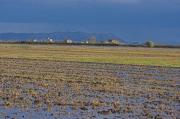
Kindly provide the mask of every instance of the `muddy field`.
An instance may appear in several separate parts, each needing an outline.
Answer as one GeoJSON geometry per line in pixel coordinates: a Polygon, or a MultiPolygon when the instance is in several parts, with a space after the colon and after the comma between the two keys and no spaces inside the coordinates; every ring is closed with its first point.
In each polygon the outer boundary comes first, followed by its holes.
{"type": "Polygon", "coordinates": [[[58,61],[38,60],[16,59],[0,58],[0,118],[21,119],[25,118],[32,119],[43,119],[70,118],[68,119],[77,118],[119,118],[139,118],[144,119],[149,118],[162,119],[178,119],[180,114],[180,68],[171,68],[148,66],[117,65],[109,64],[66,62],[58,61]]]}

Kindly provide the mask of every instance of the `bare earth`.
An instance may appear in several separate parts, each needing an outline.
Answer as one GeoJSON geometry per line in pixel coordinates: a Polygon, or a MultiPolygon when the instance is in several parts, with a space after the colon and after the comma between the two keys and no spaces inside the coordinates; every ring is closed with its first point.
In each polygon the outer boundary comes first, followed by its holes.
{"type": "Polygon", "coordinates": [[[0,59],[0,118],[10,118],[21,119],[25,118],[38,119],[73,118],[118,118],[141,118],[172,119],[179,118],[180,106],[180,68],[174,68],[151,66],[143,66],[110,64],[69,62],[59,61],[23,59],[4,58],[6,57],[0,59]]]}

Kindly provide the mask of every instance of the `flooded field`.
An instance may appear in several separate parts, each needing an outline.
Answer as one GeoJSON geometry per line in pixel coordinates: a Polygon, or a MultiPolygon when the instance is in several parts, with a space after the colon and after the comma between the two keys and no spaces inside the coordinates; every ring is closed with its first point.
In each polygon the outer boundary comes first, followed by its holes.
{"type": "Polygon", "coordinates": [[[128,118],[137,119],[139,118],[144,119],[149,118],[162,119],[178,119],[180,114],[180,68],[170,68],[150,66],[120,65],[115,64],[93,63],[67,62],[57,61],[22,59],[4,58],[0,58],[0,118],[13,119],[22,119],[26,118],[31,119],[56,119],[60,118],[64,119],[91,118],[128,118]]]}

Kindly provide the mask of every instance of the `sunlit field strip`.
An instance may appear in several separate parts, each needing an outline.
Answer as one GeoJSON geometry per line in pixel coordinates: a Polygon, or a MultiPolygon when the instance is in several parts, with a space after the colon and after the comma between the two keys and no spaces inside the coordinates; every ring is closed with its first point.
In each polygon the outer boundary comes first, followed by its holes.
{"type": "Polygon", "coordinates": [[[47,45],[37,45],[17,44],[0,44],[0,57],[9,58],[15,58],[36,59],[52,60],[63,61],[67,61],[88,62],[105,63],[122,64],[143,65],[159,66],[176,67],[180,67],[180,49],[160,48],[143,48],[121,47],[108,47],[86,46],[69,46],[47,45]]]}

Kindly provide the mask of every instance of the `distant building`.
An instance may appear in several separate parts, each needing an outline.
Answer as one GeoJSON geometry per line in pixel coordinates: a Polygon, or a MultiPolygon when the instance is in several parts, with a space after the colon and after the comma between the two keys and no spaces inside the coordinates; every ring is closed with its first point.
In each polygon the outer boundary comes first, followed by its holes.
{"type": "Polygon", "coordinates": [[[102,44],[120,44],[120,41],[115,39],[108,39],[110,40],[101,41],[102,44]]]}
{"type": "Polygon", "coordinates": [[[109,44],[109,42],[105,40],[106,41],[101,41],[101,44],[109,44]]]}
{"type": "Polygon", "coordinates": [[[53,41],[54,43],[54,40],[50,38],[48,38],[48,42],[52,43],[53,41]]]}
{"type": "Polygon", "coordinates": [[[84,42],[87,44],[90,42],[88,40],[84,42]]]}
{"type": "Polygon", "coordinates": [[[74,42],[70,39],[66,39],[65,41],[64,39],[64,43],[69,43],[69,44],[74,42]]]}
{"type": "Polygon", "coordinates": [[[33,42],[37,42],[36,38],[35,40],[34,38],[33,42]]]}
{"type": "Polygon", "coordinates": [[[96,44],[97,42],[96,41],[96,37],[93,36],[87,40],[86,43],[89,44],[96,44]]]}
{"type": "Polygon", "coordinates": [[[115,39],[111,39],[107,41],[107,43],[112,44],[120,44],[120,41],[115,39]]]}

